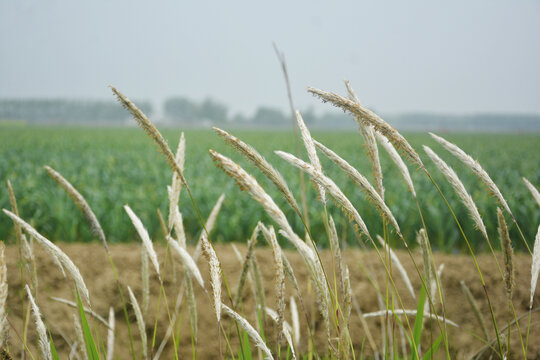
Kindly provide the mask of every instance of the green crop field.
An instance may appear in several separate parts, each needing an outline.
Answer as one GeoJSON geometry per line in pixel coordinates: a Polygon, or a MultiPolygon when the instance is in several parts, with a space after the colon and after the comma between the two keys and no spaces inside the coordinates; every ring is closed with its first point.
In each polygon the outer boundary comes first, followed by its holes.
{"type": "MultiPolygon", "coordinates": [[[[0,208],[10,208],[6,182],[10,180],[17,195],[21,217],[32,221],[38,230],[54,241],[91,241],[92,237],[82,216],[67,196],[43,170],[43,165],[49,165],[65,176],[86,198],[96,214],[111,243],[136,240],[135,230],[123,208],[126,203],[140,216],[155,241],[162,241],[157,212],[158,207],[166,217],[168,200],[166,186],[171,182],[171,170],[150,139],[139,128],[30,127],[0,126],[0,208]]],[[[214,166],[207,152],[210,147],[229,156],[257,178],[265,189],[283,209],[298,233],[303,233],[300,221],[268,180],[236,152],[232,151],[212,130],[190,130],[185,132],[187,146],[185,175],[203,216],[207,216],[220,194],[225,192],[226,198],[212,237],[214,241],[244,241],[259,220],[269,220],[261,207],[246,194],[241,192],[225,174],[214,166]]],[[[532,245],[540,217],[540,210],[520,178],[526,177],[537,187],[540,183],[540,134],[439,134],[461,147],[479,161],[499,186],[527,239],[532,245]]],[[[403,134],[421,156],[451,204],[471,240],[480,251],[487,247],[479,232],[475,231],[465,208],[453,191],[422,150],[421,144],[428,145],[453,167],[476,202],[494,244],[498,246],[496,234],[496,203],[473,174],[426,134],[403,134]]],[[[447,251],[461,251],[465,249],[457,228],[439,194],[423,173],[409,166],[434,248],[447,251]]],[[[414,244],[415,234],[421,225],[416,205],[397,170],[381,147],[380,150],[387,202],[408,241],[414,244]]],[[[256,148],[282,173],[299,202],[301,197],[299,172],[274,154],[272,150],[284,150],[296,154],[296,142],[292,131],[230,131],[256,148]]],[[[314,132],[313,137],[335,151],[353,165],[371,181],[371,170],[358,132],[314,132]]],[[[382,233],[383,227],[379,215],[347,177],[321,154],[324,171],[332,177],[356,207],[372,234],[382,233]]],[[[327,237],[323,221],[323,208],[317,198],[316,189],[306,178],[307,199],[312,233],[325,245],[327,237]]],[[[183,191],[180,206],[188,236],[197,237],[201,229],[190,200],[183,191]]],[[[355,244],[357,237],[336,205],[329,200],[329,210],[349,243],[355,244]]],[[[12,221],[3,214],[0,218],[0,239],[13,239],[12,221]]],[[[163,133],[172,148],[176,148],[181,130],[164,129],[163,133]]],[[[516,248],[524,248],[514,226],[510,226],[516,248]]]]}

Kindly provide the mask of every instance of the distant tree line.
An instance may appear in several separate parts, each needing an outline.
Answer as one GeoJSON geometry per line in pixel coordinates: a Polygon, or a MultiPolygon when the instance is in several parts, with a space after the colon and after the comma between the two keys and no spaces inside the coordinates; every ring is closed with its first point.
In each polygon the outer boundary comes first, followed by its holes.
{"type": "MultiPolygon", "coordinates": [[[[19,99],[15,100],[0,100],[0,119],[7,120],[21,120],[29,123],[88,124],[121,123],[130,117],[128,114],[117,102],[112,101],[70,100],[66,99],[19,99]]],[[[152,105],[149,102],[144,101],[136,103],[146,114],[151,115],[153,111],[152,105]]]]}
{"type": "MultiPolygon", "coordinates": [[[[0,120],[21,120],[29,123],[42,124],[122,124],[129,121],[130,115],[115,101],[91,101],[56,99],[0,100],[0,120]]],[[[231,115],[228,106],[214,99],[208,98],[198,102],[185,97],[169,97],[163,104],[159,118],[152,118],[156,121],[173,126],[206,127],[212,125],[222,125],[226,124],[234,126],[270,128],[283,128],[292,126],[291,114],[275,107],[259,106],[250,117],[240,113],[231,115]]],[[[477,131],[540,131],[540,115],[532,114],[475,114],[465,115],[418,113],[397,114],[382,117],[399,130],[417,131],[434,130],[477,131]]],[[[335,109],[318,115],[311,107],[301,112],[305,122],[312,128],[341,129],[351,129],[356,127],[355,121],[347,114],[335,109]]],[[[138,107],[151,118],[154,113],[152,105],[149,101],[135,101],[138,107]]]]}

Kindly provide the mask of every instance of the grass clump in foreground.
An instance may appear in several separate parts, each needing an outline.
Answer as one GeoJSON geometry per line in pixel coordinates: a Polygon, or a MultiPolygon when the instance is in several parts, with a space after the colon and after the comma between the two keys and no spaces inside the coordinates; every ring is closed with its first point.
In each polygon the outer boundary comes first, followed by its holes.
{"type": "MultiPolygon", "coordinates": [[[[217,151],[209,149],[210,156],[218,167],[227,175],[263,209],[271,223],[257,222],[244,256],[237,252],[242,270],[236,287],[230,283],[212,240],[212,234],[224,197],[220,197],[207,219],[203,218],[189,181],[184,172],[185,142],[183,134],[175,154],[155,126],[130,100],[113,87],[113,92],[163,153],[173,172],[171,184],[167,189],[169,201],[167,219],[157,212],[167,246],[165,256],[160,259],[144,224],[127,203],[124,208],[142,242],[141,251],[142,299],[138,299],[130,287],[122,282],[98,218],[82,195],[59,172],[46,165],[46,171],[66,192],[83,214],[93,233],[101,240],[114,275],[119,297],[110,301],[122,304],[123,317],[128,329],[129,353],[114,354],[115,329],[118,325],[112,308],[107,321],[92,309],[91,296],[77,267],[65,253],[20,216],[15,195],[9,182],[11,209],[3,211],[13,222],[20,254],[22,329],[12,329],[6,318],[7,280],[3,246],[0,252],[0,343],[4,358],[23,352],[31,358],[59,359],[50,333],[52,325],[43,320],[39,308],[39,290],[36,271],[39,267],[33,248],[36,243],[44,249],[63,275],[73,281],[73,299],[55,299],[78,309],[74,314],[74,337],[66,337],[72,358],[95,359],[134,358],[159,359],[167,346],[178,359],[181,330],[188,320],[193,358],[198,358],[197,347],[209,339],[200,337],[195,292],[202,291],[212,304],[215,317],[215,341],[219,342],[219,357],[236,359],[357,358],[394,358],[421,359],[454,357],[452,334],[459,325],[446,316],[446,299],[441,280],[444,266],[434,262],[429,223],[425,223],[421,205],[424,194],[416,189],[404,159],[427,178],[440,195],[440,205],[450,213],[468,249],[483,291],[481,298],[475,298],[465,283],[460,284],[478,321],[477,335],[482,345],[471,357],[528,358],[535,289],[540,267],[540,226],[533,249],[529,247],[518,222],[500,191],[481,165],[455,145],[436,135],[431,136],[482,180],[500,206],[497,213],[501,247],[504,251],[504,264],[499,263],[486,227],[473,199],[455,171],[427,146],[426,153],[453,188],[470,214],[475,226],[487,243],[499,272],[494,275],[506,297],[505,324],[501,322],[492,300],[500,292],[488,287],[466,230],[435,179],[439,174],[430,172],[417,152],[399,132],[370,110],[362,107],[348,82],[349,98],[312,88],[311,93],[351,113],[355,118],[366,141],[366,153],[370,161],[374,185],[343,157],[313,138],[299,112],[296,119],[308,157],[306,161],[287,152],[275,151],[285,162],[297,168],[314,182],[326,233],[312,233],[308,214],[302,210],[283,176],[250,145],[221,129],[214,130],[262,173],[282,196],[288,208],[280,207],[261,184],[237,162],[217,151]],[[383,187],[383,173],[379,161],[377,142],[389,153],[417,207],[406,215],[419,217],[423,225],[415,231],[423,260],[418,264],[411,250],[411,239],[405,236],[396,217],[385,200],[391,191],[383,187]],[[328,210],[334,201],[354,230],[359,248],[373,251],[384,271],[383,281],[378,280],[373,268],[346,262],[334,219],[328,210]],[[514,269],[512,243],[509,226],[514,226],[532,259],[529,312],[520,313],[513,299],[514,269]],[[359,210],[322,166],[318,151],[325,155],[362,191],[381,219],[380,227],[364,221],[359,210]],[[361,311],[362,300],[352,292],[351,274],[359,269],[365,273],[379,299],[379,310],[367,313],[361,311]],[[271,247],[274,272],[273,303],[268,303],[261,270],[257,260],[255,243],[262,238],[271,247]],[[202,229],[193,252],[188,250],[182,214],[185,207],[196,214],[202,229]],[[284,237],[302,258],[304,269],[293,268],[279,244],[278,236],[284,237]],[[414,274],[408,274],[392,247],[389,239],[397,237],[414,266],[414,274]],[[171,272],[178,289],[176,301],[169,304],[164,278],[171,272]],[[333,257],[330,266],[322,261],[318,243],[323,237],[330,245],[333,257]],[[150,308],[150,277],[155,274],[159,287],[156,310],[150,308]],[[204,281],[197,263],[202,253],[210,270],[209,283],[204,281]],[[37,353],[30,341],[30,309],[37,328],[37,353]],[[355,316],[360,319],[363,339],[360,344],[351,324],[355,316]],[[309,279],[307,291],[302,291],[295,273],[306,272],[309,279]],[[375,329],[366,320],[370,318],[380,318],[380,343],[375,340],[375,329]],[[251,287],[255,305],[251,309],[242,300],[247,287],[251,287]],[[303,226],[302,233],[294,230],[286,213],[298,219],[303,226]],[[158,331],[158,314],[166,312],[166,332],[158,331]],[[8,332],[17,333],[22,347],[16,348],[7,336],[8,332]],[[488,318],[479,312],[478,300],[488,302],[488,318]],[[190,203],[179,206],[180,192],[186,193],[190,203]],[[183,321],[180,310],[185,303],[189,313],[188,319],[183,321]],[[415,298],[415,307],[406,306],[405,296],[415,298]],[[325,332],[324,341],[314,335],[319,327],[325,332]],[[286,299],[286,286],[291,286],[294,296],[286,299]],[[267,333],[269,319],[275,324],[275,330],[267,333]],[[306,328],[299,327],[299,318],[306,318],[306,328]],[[317,305],[311,308],[305,299],[313,299],[317,305]],[[400,292],[399,282],[405,283],[406,293],[400,292]]],[[[537,193],[535,186],[525,181],[535,198],[537,193]]]]}

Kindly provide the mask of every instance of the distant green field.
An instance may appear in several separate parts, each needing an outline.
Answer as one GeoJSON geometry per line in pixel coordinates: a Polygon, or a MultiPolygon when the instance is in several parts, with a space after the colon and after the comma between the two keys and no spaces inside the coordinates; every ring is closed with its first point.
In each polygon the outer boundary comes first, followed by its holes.
{"type": "MultiPolygon", "coordinates": [[[[68,197],[45,173],[42,165],[50,165],[65,176],[84,195],[95,212],[111,242],[132,241],[137,237],[123,206],[128,203],[140,217],[156,241],[162,240],[156,209],[160,208],[163,214],[167,214],[167,186],[172,178],[170,169],[149,138],[139,128],[18,127],[3,124],[0,128],[0,207],[9,208],[6,180],[10,179],[16,192],[22,217],[33,222],[38,230],[53,240],[69,241],[90,241],[92,237],[81,215],[68,197]]],[[[211,130],[190,130],[185,133],[187,144],[185,175],[203,216],[207,215],[221,193],[227,194],[213,237],[214,241],[245,241],[258,220],[271,222],[259,205],[235,186],[233,181],[213,165],[207,150],[212,148],[231,157],[257,178],[267,191],[283,209],[299,234],[303,233],[300,222],[271,184],[252,166],[226,145],[211,130]]],[[[536,186],[540,185],[540,134],[440,134],[477,158],[500,187],[528,240],[532,244],[540,218],[540,211],[520,178],[525,175],[536,186]]],[[[494,244],[498,244],[496,233],[496,203],[472,174],[426,134],[404,134],[411,144],[417,149],[452,205],[471,240],[479,250],[486,249],[485,242],[474,229],[463,205],[420,148],[426,143],[454,168],[475,200],[494,244]]],[[[410,167],[433,246],[446,251],[462,251],[465,246],[449,213],[436,190],[423,173],[410,167]]],[[[406,238],[411,243],[415,243],[415,232],[422,227],[416,207],[393,163],[380,148],[387,203],[395,215],[406,238]]],[[[236,135],[254,146],[281,172],[300,202],[299,172],[273,154],[273,149],[297,153],[293,132],[263,132],[231,131],[236,135]]],[[[362,144],[362,137],[356,132],[313,132],[314,137],[337,152],[371,180],[371,173],[362,144]]],[[[354,185],[329,161],[322,159],[325,172],[336,181],[358,210],[372,234],[381,233],[383,228],[379,216],[354,185]]],[[[326,242],[321,203],[317,201],[315,188],[308,182],[308,201],[312,231],[323,246],[326,242]]],[[[188,236],[197,237],[201,228],[187,195],[183,191],[180,206],[188,236]]],[[[356,240],[356,236],[344,216],[333,202],[329,201],[329,212],[334,215],[338,228],[352,245],[356,240]]],[[[13,239],[12,223],[3,213],[0,217],[0,239],[13,239]]],[[[172,148],[176,147],[181,130],[165,130],[164,134],[172,148]]],[[[510,226],[516,248],[524,248],[514,227],[510,226]]]]}

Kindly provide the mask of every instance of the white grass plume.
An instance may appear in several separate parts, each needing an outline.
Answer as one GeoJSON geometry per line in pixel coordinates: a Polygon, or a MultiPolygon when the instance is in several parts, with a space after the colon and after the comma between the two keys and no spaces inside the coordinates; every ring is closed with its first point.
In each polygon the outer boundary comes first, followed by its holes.
{"type": "Polygon", "coordinates": [[[498,201],[508,213],[512,215],[512,213],[507,203],[496,184],[493,181],[488,174],[482,167],[479,163],[457,146],[454,144],[449,142],[443,138],[436,135],[432,133],[429,133],[432,137],[448,151],[457,158],[469,168],[488,188],[491,193],[495,196],[498,201]]]}
{"type": "MultiPolygon", "coordinates": [[[[286,322],[283,322],[283,326],[282,333],[284,336],[291,350],[291,354],[293,359],[296,359],[296,354],[294,348],[294,346],[291,334],[292,329],[291,325],[286,322]]],[[[280,317],[277,312],[270,308],[266,307],[265,310],[266,314],[275,322],[278,323],[283,320],[280,320],[280,317]]]]}
{"type": "MultiPolygon", "coordinates": [[[[412,310],[404,309],[406,310],[399,309],[395,309],[391,311],[394,316],[404,315],[411,316],[416,316],[418,310],[412,310]]],[[[376,312],[364,313],[363,316],[364,318],[377,317],[384,317],[388,315],[388,310],[381,310],[376,312]]],[[[439,315],[424,313],[424,318],[436,319],[441,317],[439,315]]],[[[455,327],[459,327],[459,325],[453,321],[445,318],[445,322],[450,325],[455,327]]]]}
{"type": "MultiPolygon", "coordinates": [[[[382,199],[384,199],[384,195],[383,176],[379,158],[378,149],[375,137],[375,132],[372,126],[364,123],[361,118],[355,116],[364,139],[365,149],[371,163],[373,178],[374,178],[377,190],[382,199]]],[[[345,79],[345,84],[349,95],[349,99],[357,103],[361,103],[358,98],[349,81],[345,79]]]]}
{"type": "MultiPolygon", "coordinates": [[[[317,171],[323,173],[322,167],[319,159],[317,155],[315,147],[314,142],[308,129],[305,124],[301,115],[299,111],[296,111],[296,117],[298,126],[311,164],[317,171]]],[[[318,184],[318,189],[321,200],[323,204],[326,204],[325,193],[324,187],[318,184]]]]}
{"type": "Polygon", "coordinates": [[[397,151],[392,144],[386,137],[379,133],[375,131],[375,135],[378,141],[383,147],[388,154],[391,159],[397,167],[403,178],[407,187],[414,197],[416,198],[416,192],[408,168],[403,160],[397,151]]]}
{"type": "Polygon", "coordinates": [[[331,160],[342,169],[342,171],[348,175],[353,181],[356,184],[364,191],[372,203],[380,213],[384,217],[390,222],[397,232],[400,237],[403,238],[399,226],[392,213],[381,196],[377,191],[362,174],[337,154],[319,142],[315,142],[318,148],[331,160]]]}
{"type": "Polygon", "coordinates": [[[238,165],[228,158],[210,149],[210,154],[219,167],[224,170],[226,174],[233,178],[236,182],[240,189],[245,191],[256,201],[260,204],[267,213],[279,226],[287,234],[289,239],[297,249],[305,258],[314,259],[314,255],[312,251],[294,232],[288,222],[284,214],[275,203],[271,197],[267,194],[254,178],[238,165]]]}
{"type": "Polygon", "coordinates": [[[21,228],[36,240],[46,251],[52,258],[56,257],[73,280],[80,295],[88,305],[90,302],[89,293],[81,274],[79,270],[68,256],[58,247],[40,234],[31,226],[19,217],[6,209],[3,209],[4,213],[10,217],[14,222],[18,223],[21,228]]]}
{"type": "Polygon", "coordinates": [[[150,298],[150,279],[148,259],[148,255],[145,247],[141,245],[141,272],[142,294],[142,310],[145,315],[148,309],[150,298]]]}
{"type": "Polygon", "coordinates": [[[42,320],[40,311],[32,295],[29,287],[25,284],[25,289],[31,306],[38,335],[38,340],[40,351],[43,357],[47,360],[52,360],[52,356],[51,349],[45,325],[42,320]]]}
{"type": "Polygon", "coordinates": [[[250,145],[235,137],[224,130],[214,127],[213,129],[231,145],[236,150],[241,153],[244,157],[259,169],[276,187],[282,194],[291,207],[299,214],[301,213],[295,198],[281,174],[261,155],[250,145]]]}
{"type": "Polygon", "coordinates": [[[514,277],[513,254],[513,250],[509,233],[502,209],[497,207],[498,228],[501,250],[503,254],[504,262],[504,274],[503,274],[507,296],[507,297],[510,302],[513,294],[514,284],[514,277]]]}
{"type": "Polygon", "coordinates": [[[484,223],[472,198],[465,188],[465,187],[453,169],[449,166],[432,150],[428,147],[424,146],[425,151],[448,181],[452,186],[457,195],[459,196],[467,209],[477,229],[481,232],[485,239],[489,242],[489,240],[484,223]]]}
{"type": "Polygon", "coordinates": [[[349,112],[361,119],[363,123],[373,126],[376,131],[379,132],[385,136],[391,141],[395,148],[402,151],[409,160],[417,165],[421,168],[425,168],[420,158],[416,152],[401,134],[393,127],[370,110],[364,107],[357,102],[347,99],[337,94],[309,87],[308,87],[307,91],[318,97],[324,102],[330,102],[335,106],[340,107],[344,110],[349,112]]]}
{"type": "Polygon", "coordinates": [[[272,360],[274,359],[269,349],[257,331],[250,325],[248,321],[241,316],[230,308],[224,304],[222,304],[222,309],[224,313],[235,321],[240,327],[244,329],[253,342],[256,347],[260,348],[263,351],[265,360],[272,360]]]}
{"type": "Polygon", "coordinates": [[[312,166],[297,158],[291,154],[277,150],[275,153],[289,163],[305,172],[316,182],[324,186],[334,199],[342,206],[342,210],[351,218],[355,220],[361,231],[369,238],[371,238],[367,227],[357,211],[349,200],[332,180],[319,172],[312,166]]]}
{"type": "Polygon", "coordinates": [[[80,351],[82,354],[84,360],[89,360],[88,353],[88,351],[85,345],[85,340],[84,336],[78,315],[74,313],[72,313],[74,328],[77,340],[80,345],[80,351]]]}
{"type": "Polygon", "coordinates": [[[222,305],[221,298],[221,265],[218,259],[214,249],[210,243],[204,231],[201,240],[202,250],[209,264],[210,269],[211,281],[211,285],[213,292],[213,296],[214,308],[216,315],[218,323],[220,322],[222,305]]]}
{"type": "MultiPolygon", "coordinates": [[[[180,196],[181,188],[182,183],[178,174],[175,170],[172,175],[171,186],[170,185],[171,191],[169,195],[169,211],[168,226],[171,230],[173,225],[173,220],[171,215],[174,215],[174,211],[178,204],[180,196]]],[[[184,171],[185,155],[185,141],[184,132],[182,132],[180,138],[175,157],[175,160],[178,165],[179,169],[183,172],[184,171]]]]}
{"type": "Polygon", "coordinates": [[[130,218],[142,241],[142,243],[146,250],[148,256],[161,282],[160,270],[157,255],[154,249],[153,244],[147,231],[141,221],[128,205],[124,205],[124,209],[130,218]]]}
{"type": "Polygon", "coordinates": [[[403,280],[408,290],[413,298],[416,298],[412,284],[408,275],[406,271],[398,257],[396,253],[392,250],[381,236],[377,235],[377,239],[381,245],[385,250],[385,252],[389,251],[391,259],[403,280]]]}
{"type": "Polygon", "coordinates": [[[65,179],[62,175],[52,168],[48,166],[44,166],[45,169],[49,176],[56,181],[58,185],[60,185],[72,200],[82,213],[85,219],[88,224],[93,235],[99,237],[108,253],[108,246],[104,232],[96,216],[85,199],[75,188],[70,182],[65,179]]]}
{"type": "Polygon", "coordinates": [[[185,268],[195,279],[199,283],[202,288],[204,288],[204,282],[201,274],[196,264],[193,259],[187,251],[187,250],[181,247],[178,242],[173,239],[168,235],[166,238],[171,248],[180,258],[185,268]]]}
{"type": "Polygon", "coordinates": [[[223,202],[225,198],[225,194],[221,194],[211,211],[205,223],[205,225],[199,237],[193,257],[194,261],[196,262],[200,256],[202,243],[202,239],[203,235],[209,236],[212,231],[214,227],[223,202]]]}
{"type": "Polygon", "coordinates": [[[300,341],[300,327],[299,316],[297,306],[293,296],[291,296],[290,299],[291,316],[293,335],[294,333],[294,342],[296,346],[298,346],[300,341]]]}
{"type": "Polygon", "coordinates": [[[536,202],[537,202],[538,206],[540,206],[540,193],[536,188],[527,178],[524,177],[522,178],[525,184],[531,193],[536,202]]]}
{"type": "Polygon", "coordinates": [[[537,283],[540,272],[540,227],[539,225],[537,235],[536,233],[534,248],[532,258],[531,275],[530,300],[529,309],[532,309],[535,290],[536,290],[537,283]]]}
{"type": "Polygon", "coordinates": [[[128,285],[128,290],[131,304],[133,308],[135,314],[137,325],[141,338],[141,346],[143,354],[143,358],[146,359],[148,358],[147,349],[147,336],[145,326],[145,322],[140,308],[136,298],[133,292],[128,285]]]}
{"type": "Polygon", "coordinates": [[[113,307],[110,307],[109,312],[108,324],[109,326],[108,330],[107,343],[107,351],[106,360],[113,360],[114,351],[115,335],[115,316],[113,307]]]}

